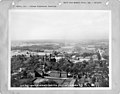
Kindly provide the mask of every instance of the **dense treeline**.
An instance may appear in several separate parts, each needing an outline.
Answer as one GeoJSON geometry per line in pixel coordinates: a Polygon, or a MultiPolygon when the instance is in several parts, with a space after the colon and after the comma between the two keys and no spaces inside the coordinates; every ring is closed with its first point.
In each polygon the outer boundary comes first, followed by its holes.
{"type": "MultiPolygon", "coordinates": [[[[20,77],[24,78],[28,77],[29,78],[27,75],[30,71],[34,71],[41,67],[41,65],[42,65],[46,66],[43,68],[45,68],[45,72],[55,70],[55,71],[59,71],[59,77],[61,77],[61,72],[66,72],[68,78],[68,74],[71,74],[71,76],[78,80],[82,79],[84,75],[86,78],[84,79],[90,78],[92,81],[92,83],[99,82],[99,83],[101,87],[105,86],[103,87],[109,86],[109,79],[108,75],[109,73],[108,64],[107,62],[109,61],[93,61],[92,58],[89,62],[83,61],[84,62],[75,63],[75,64],[73,63],[67,58],[60,59],[59,62],[53,61],[54,60],[49,61],[45,61],[43,56],[36,55],[28,57],[27,57],[24,55],[16,55],[18,56],[13,56],[11,59],[11,72],[12,74],[18,71],[19,70],[21,69],[19,68],[24,68],[24,71],[16,75],[12,76],[11,81],[12,79],[12,84],[13,86],[18,83],[16,82],[22,78],[20,77]],[[20,76],[17,76],[18,75],[20,76]]],[[[78,85],[79,81],[78,81],[76,85],[80,86],[78,85]]],[[[86,55],[86,53],[84,54],[82,55],[86,55]]],[[[32,83],[31,80],[30,83],[32,83]]],[[[90,54],[87,54],[87,56],[88,55],[90,54]]],[[[48,83],[47,81],[46,84],[48,83]]],[[[43,84],[42,82],[41,84],[43,84]]]]}
{"type": "Polygon", "coordinates": [[[47,49],[48,50],[55,50],[60,48],[60,46],[54,45],[32,45],[30,46],[25,46],[19,47],[21,46],[12,47],[11,50],[23,50],[36,51],[42,51],[47,49]]]}

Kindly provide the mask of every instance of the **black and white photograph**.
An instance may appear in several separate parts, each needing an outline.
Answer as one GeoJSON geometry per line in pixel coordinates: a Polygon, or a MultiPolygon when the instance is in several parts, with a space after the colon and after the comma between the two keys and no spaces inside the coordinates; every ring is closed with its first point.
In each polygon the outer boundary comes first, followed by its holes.
{"type": "Polygon", "coordinates": [[[9,78],[8,76],[9,82],[9,88],[19,88],[42,89],[46,88],[50,89],[55,88],[59,89],[61,88],[81,89],[85,88],[90,89],[95,88],[93,89],[100,88],[110,88],[111,86],[111,28],[111,11],[107,10],[26,10],[18,10],[13,9],[9,11],[9,78]]]}

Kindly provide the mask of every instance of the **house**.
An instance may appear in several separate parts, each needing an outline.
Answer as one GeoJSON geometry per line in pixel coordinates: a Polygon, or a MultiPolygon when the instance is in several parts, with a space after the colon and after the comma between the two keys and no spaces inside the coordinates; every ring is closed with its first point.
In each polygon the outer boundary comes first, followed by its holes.
{"type": "Polygon", "coordinates": [[[95,61],[96,60],[97,61],[98,60],[98,56],[96,54],[92,56],[93,60],[95,61]]]}
{"type": "Polygon", "coordinates": [[[55,56],[56,62],[57,62],[61,59],[65,57],[57,56],[55,56]]]}
{"type": "Polygon", "coordinates": [[[86,58],[81,57],[79,58],[80,62],[87,61],[88,61],[92,58],[89,56],[85,57],[86,58]]]}

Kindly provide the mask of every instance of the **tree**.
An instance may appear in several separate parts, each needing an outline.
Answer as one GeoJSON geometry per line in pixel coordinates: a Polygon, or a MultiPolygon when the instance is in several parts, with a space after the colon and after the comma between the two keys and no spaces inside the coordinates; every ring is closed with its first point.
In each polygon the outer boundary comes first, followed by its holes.
{"type": "Polygon", "coordinates": [[[60,73],[60,77],[61,77],[61,73],[64,69],[65,71],[66,66],[64,65],[67,63],[66,59],[62,59],[64,58],[60,59],[58,63],[57,64],[57,69],[60,73]]]}
{"type": "Polygon", "coordinates": [[[97,53],[98,60],[102,60],[101,59],[100,53],[97,53]]]}
{"type": "Polygon", "coordinates": [[[71,71],[73,74],[78,76],[82,71],[83,73],[83,67],[84,69],[83,64],[82,65],[80,61],[79,63],[74,64],[71,71]]]}
{"type": "Polygon", "coordinates": [[[69,62],[68,62],[64,63],[64,64],[61,68],[62,70],[66,72],[67,77],[68,77],[68,73],[72,72],[71,71],[72,66],[71,65],[69,62]]]}
{"type": "Polygon", "coordinates": [[[28,59],[23,55],[18,55],[16,56],[12,56],[11,61],[11,70],[13,71],[18,70],[22,67],[25,67],[27,65],[22,62],[24,62],[28,59]]]}

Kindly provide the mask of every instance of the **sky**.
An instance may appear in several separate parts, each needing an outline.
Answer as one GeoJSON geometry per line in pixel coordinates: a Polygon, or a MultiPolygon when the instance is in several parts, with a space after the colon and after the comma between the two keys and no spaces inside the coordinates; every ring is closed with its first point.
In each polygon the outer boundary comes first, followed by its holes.
{"type": "Polygon", "coordinates": [[[109,38],[110,26],[110,12],[108,11],[96,10],[85,10],[87,11],[79,10],[10,10],[9,13],[9,31],[11,40],[53,40],[57,39],[76,40],[88,40],[107,39],[109,38]]]}

